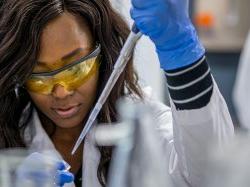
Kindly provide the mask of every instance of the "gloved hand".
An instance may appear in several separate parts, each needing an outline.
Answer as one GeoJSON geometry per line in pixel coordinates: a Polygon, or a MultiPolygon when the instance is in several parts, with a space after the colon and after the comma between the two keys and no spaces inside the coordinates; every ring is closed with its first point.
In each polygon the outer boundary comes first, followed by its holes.
{"type": "Polygon", "coordinates": [[[57,185],[61,187],[63,187],[65,183],[70,183],[74,181],[74,175],[68,171],[66,167],[65,162],[58,162],[58,171],[57,175],[58,173],[57,177],[58,175],[57,185]]]}
{"type": "Polygon", "coordinates": [[[135,20],[135,24],[142,33],[150,37],[155,44],[161,66],[165,70],[171,70],[186,66],[191,64],[197,61],[204,55],[205,51],[204,47],[200,43],[196,33],[196,31],[189,18],[188,12],[188,8],[189,0],[132,0],[133,7],[131,10],[131,17],[135,20]]]}
{"type": "Polygon", "coordinates": [[[18,167],[17,172],[20,181],[22,181],[24,177],[25,178],[30,178],[32,175],[32,179],[39,182],[40,181],[42,182],[48,178],[52,178],[53,179],[56,186],[60,186],[60,187],[64,186],[65,183],[69,183],[74,181],[74,175],[67,170],[69,165],[64,161],[63,160],[59,160],[55,158],[50,155],[46,155],[36,152],[31,154],[21,163],[22,164],[18,167]],[[53,174],[53,177],[50,172],[45,170],[48,168],[48,165],[53,165],[53,167],[56,167],[57,172],[53,174]],[[36,170],[30,169],[28,168],[31,167],[35,164],[33,163],[40,163],[36,166],[36,170]],[[41,168],[41,171],[37,171],[37,168],[41,168]]]}

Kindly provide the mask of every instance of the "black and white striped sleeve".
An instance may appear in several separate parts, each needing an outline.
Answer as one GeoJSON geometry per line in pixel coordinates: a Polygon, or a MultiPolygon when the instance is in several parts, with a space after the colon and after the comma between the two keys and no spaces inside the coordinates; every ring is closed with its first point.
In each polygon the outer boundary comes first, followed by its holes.
{"type": "Polygon", "coordinates": [[[213,83],[212,78],[208,64],[204,55],[200,60],[193,64],[176,70],[166,71],[165,70],[165,74],[167,78],[167,82],[170,95],[171,98],[176,107],[177,110],[188,110],[202,108],[208,104],[212,95],[213,89],[213,83]]]}

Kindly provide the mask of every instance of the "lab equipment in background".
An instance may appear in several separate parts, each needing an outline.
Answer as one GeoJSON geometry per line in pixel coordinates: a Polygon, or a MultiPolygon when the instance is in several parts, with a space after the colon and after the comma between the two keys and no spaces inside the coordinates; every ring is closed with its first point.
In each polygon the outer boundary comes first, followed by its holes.
{"type": "Polygon", "coordinates": [[[233,0],[229,0],[229,2],[227,10],[227,15],[226,20],[227,18],[227,24],[232,27],[234,27],[238,25],[240,17],[238,16],[240,16],[240,12],[239,12],[240,10],[238,5],[239,5],[237,1],[233,0]]]}
{"type": "Polygon", "coordinates": [[[196,14],[194,18],[194,22],[197,28],[199,33],[203,33],[202,34],[207,36],[208,37],[213,37],[213,35],[215,31],[215,18],[213,14],[214,13],[208,12],[201,12],[197,14],[196,14]]]}
{"type": "Polygon", "coordinates": [[[22,149],[12,149],[8,150],[1,151],[0,156],[0,186],[3,187],[56,187],[57,163],[53,160],[47,158],[49,157],[45,157],[38,159],[29,159],[29,155],[27,151],[22,149]]]}
{"type": "Polygon", "coordinates": [[[233,99],[236,110],[237,115],[239,119],[240,125],[241,126],[248,130],[250,130],[250,107],[249,109],[250,103],[250,84],[249,82],[250,78],[249,74],[250,70],[250,30],[249,32],[248,38],[247,40],[244,47],[243,51],[241,55],[240,61],[237,73],[236,81],[234,87],[233,95],[233,99]]]}
{"type": "Polygon", "coordinates": [[[127,101],[120,102],[119,113],[120,113],[122,122],[115,125],[101,125],[96,128],[95,135],[97,144],[105,146],[115,146],[108,178],[108,187],[136,187],[140,186],[147,187],[153,187],[158,186],[171,187],[172,185],[169,178],[167,161],[164,154],[163,147],[160,143],[159,137],[154,125],[154,116],[153,116],[149,106],[141,103],[133,104],[127,101]]]}
{"type": "Polygon", "coordinates": [[[250,27],[250,23],[248,17],[248,11],[250,4],[250,0],[219,0],[221,1],[213,0],[206,1],[200,0],[195,0],[194,5],[194,18],[200,20],[196,25],[198,29],[201,41],[209,52],[240,52],[244,44],[245,39],[247,35],[248,30],[250,27]],[[204,27],[204,24],[209,25],[209,27],[204,27]],[[201,17],[203,21],[201,25],[200,23],[201,17]]]}
{"type": "Polygon", "coordinates": [[[107,82],[93,109],[92,110],[84,127],[72,151],[73,155],[77,149],[81,144],[84,138],[91,128],[93,124],[103,105],[108,97],[114,86],[116,82],[126,66],[128,61],[130,59],[136,44],[142,35],[136,27],[137,26],[133,25],[132,29],[123,47],[117,60],[115,64],[114,69],[107,82]]]}
{"type": "Polygon", "coordinates": [[[206,177],[204,181],[205,187],[250,187],[250,179],[249,175],[250,171],[250,164],[249,160],[250,156],[250,149],[249,145],[250,139],[250,134],[240,134],[231,142],[227,146],[221,147],[214,151],[211,157],[211,161],[208,165],[206,175],[206,177]]]}
{"type": "Polygon", "coordinates": [[[226,18],[225,23],[227,27],[230,30],[227,32],[232,32],[233,35],[240,36],[245,36],[245,38],[250,27],[249,16],[248,17],[250,2],[249,0],[236,0],[238,1],[232,0],[227,0],[226,18]]]}

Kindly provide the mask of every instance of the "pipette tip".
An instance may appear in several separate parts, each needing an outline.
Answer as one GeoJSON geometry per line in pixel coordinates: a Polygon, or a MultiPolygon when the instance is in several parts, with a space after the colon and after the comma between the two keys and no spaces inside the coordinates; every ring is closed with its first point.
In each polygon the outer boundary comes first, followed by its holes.
{"type": "Polygon", "coordinates": [[[79,144],[79,140],[75,145],[71,153],[71,155],[74,155],[79,146],[81,142],[81,140],[79,144]]]}

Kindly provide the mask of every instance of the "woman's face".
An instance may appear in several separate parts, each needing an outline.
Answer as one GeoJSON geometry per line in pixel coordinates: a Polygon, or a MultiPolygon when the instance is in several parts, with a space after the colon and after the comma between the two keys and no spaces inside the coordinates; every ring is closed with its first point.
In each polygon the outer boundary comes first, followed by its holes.
{"type": "MultiPolygon", "coordinates": [[[[40,70],[49,71],[51,67],[59,68],[64,65],[60,63],[62,59],[70,59],[73,61],[85,56],[92,52],[95,46],[95,43],[93,37],[86,21],[82,20],[68,13],[64,13],[59,17],[48,24],[44,29],[41,38],[41,42],[40,51],[37,64],[35,68],[40,70]],[[79,54],[79,49],[81,49],[79,54]]],[[[63,128],[68,128],[81,127],[86,116],[94,103],[96,97],[98,77],[98,72],[97,72],[89,78],[83,85],[72,91],[67,91],[62,85],[56,84],[50,95],[45,95],[29,91],[30,96],[37,107],[42,113],[55,123],[56,126],[63,128]]]]}

